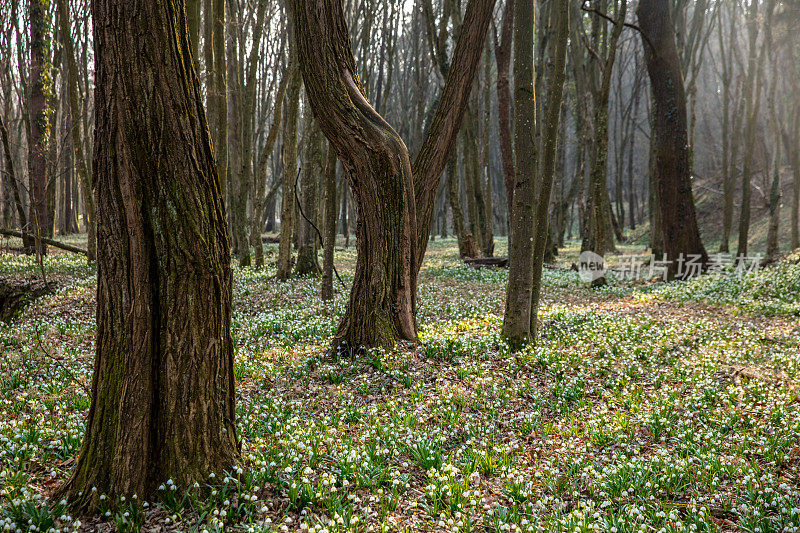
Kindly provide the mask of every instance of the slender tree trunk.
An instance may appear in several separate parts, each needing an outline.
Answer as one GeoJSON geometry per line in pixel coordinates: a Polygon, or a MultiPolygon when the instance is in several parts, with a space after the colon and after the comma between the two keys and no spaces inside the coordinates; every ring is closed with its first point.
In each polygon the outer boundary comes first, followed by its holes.
{"type": "Polygon", "coordinates": [[[250,237],[250,244],[254,249],[254,265],[259,268],[264,266],[264,250],[261,238],[264,207],[268,203],[264,191],[266,186],[267,166],[269,157],[272,152],[282,124],[283,112],[283,106],[289,84],[296,85],[300,82],[300,72],[294,64],[292,69],[284,72],[278,87],[275,99],[275,105],[272,124],[268,132],[266,141],[258,163],[253,191],[253,213],[251,218],[250,237]]]}
{"type": "Polygon", "coordinates": [[[511,128],[510,107],[511,103],[510,76],[509,78],[514,20],[514,0],[507,0],[503,13],[500,38],[498,39],[495,31],[495,57],[497,65],[497,79],[496,84],[497,88],[499,141],[502,165],[506,190],[506,206],[509,224],[510,223],[513,204],[513,194],[515,182],[514,167],[514,159],[511,128]]]}
{"type": "Polygon", "coordinates": [[[223,200],[226,196],[227,184],[227,171],[229,163],[228,150],[227,56],[226,49],[226,0],[208,0],[213,2],[213,11],[207,12],[212,28],[210,32],[212,37],[211,49],[213,56],[213,63],[207,66],[209,73],[208,89],[207,96],[209,111],[211,135],[213,142],[214,156],[216,160],[223,200]]]}
{"type": "Polygon", "coordinates": [[[67,67],[68,78],[67,82],[70,113],[73,120],[73,126],[70,128],[74,147],[77,173],[86,212],[86,222],[88,231],[87,244],[87,260],[93,263],[96,259],[96,211],[95,194],[89,167],[84,149],[82,134],[80,116],[78,72],[73,43],[69,30],[70,22],[67,0],[59,0],[57,5],[67,67]]]}
{"type": "Polygon", "coordinates": [[[569,33],[569,0],[553,0],[550,24],[553,34],[551,61],[552,69],[548,78],[547,101],[542,135],[539,196],[537,204],[534,231],[533,266],[533,276],[531,289],[530,336],[535,343],[541,287],[542,271],[548,244],[550,243],[549,211],[558,143],[560,118],[566,72],[566,52],[569,33]]]}
{"type": "Polygon", "coordinates": [[[82,446],[73,476],[61,490],[80,511],[95,511],[101,495],[155,498],[158,485],[169,477],[182,487],[208,480],[209,472],[221,473],[232,466],[237,456],[232,340],[230,335],[232,274],[223,203],[209,138],[198,78],[192,67],[183,1],[150,2],[145,0],[97,1],[92,2],[96,74],[95,169],[99,211],[97,337],[91,405],[82,446]]]}
{"type": "Polygon", "coordinates": [[[6,170],[8,174],[8,180],[13,195],[14,205],[16,206],[20,229],[21,231],[26,232],[29,230],[25,209],[20,192],[19,185],[17,181],[12,153],[7,129],[1,115],[0,117],[0,139],[3,143],[3,149],[5,160],[6,170]]]}
{"type": "MultiPolygon", "coordinates": [[[[291,276],[292,268],[292,246],[295,224],[294,225],[295,186],[297,162],[297,137],[300,89],[302,85],[296,46],[294,36],[294,24],[289,24],[289,45],[290,51],[289,70],[298,72],[291,77],[287,90],[286,115],[283,133],[283,155],[282,196],[280,218],[280,237],[277,266],[277,279],[286,280],[291,276]]],[[[290,9],[290,18],[293,16],[290,9]]]]}
{"type": "Polygon", "coordinates": [[[536,104],[534,86],[535,71],[534,60],[535,9],[533,0],[516,0],[514,8],[514,151],[516,155],[515,180],[509,243],[509,277],[502,333],[512,347],[517,347],[531,340],[531,314],[533,275],[533,231],[535,220],[535,197],[538,156],[535,140],[536,132],[536,104]]]}
{"type": "Polygon", "coordinates": [[[743,96],[745,100],[745,115],[744,148],[741,182],[742,192],[742,198],[737,251],[737,256],[746,256],[748,252],[748,242],[751,213],[751,201],[752,193],[751,184],[754,162],[754,155],[758,122],[758,113],[760,106],[761,78],[760,73],[763,57],[764,47],[762,47],[761,60],[758,59],[757,39],[759,31],[758,8],[759,0],[751,0],[748,15],[749,52],[747,77],[743,87],[743,96]]]}
{"type": "Polygon", "coordinates": [[[468,239],[469,235],[467,234],[464,220],[464,216],[461,204],[461,197],[459,185],[459,180],[457,160],[457,155],[455,152],[453,158],[447,163],[447,194],[453,220],[453,231],[456,235],[459,247],[459,254],[462,259],[466,257],[476,257],[477,251],[475,247],[474,240],[468,239]]]}
{"type": "Polygon", "coordinates": [[[298,276],[316,277],[322,272],[318,260],[318,236],[312,224],[316,221],[317,201],[317,191],[319,178],[324,172],[320,156],[322,140],[319,128],[316,124],[310,110],[306,107],[303,130],[306,141],[303,157],[304,162],[301,174],[301,188],[297,191],[302,207],[302,211],[305,216],[300,218],[298,226],[298,253],[294,273],[298,276]]]}
{"type": "Polygon", "coordinates": [[[327,301],[333,299],[333,283],[334,251],[336,240],[337,202],[336,169],[338,161],[334,147],[328,145],[325,169],[325,210],[324,241],[321,298],[327,301]]]}
{"type": "Polygon", "coordinates": [[[491,73],[490,54],[487,43],[486,51],[484,57],[483,95],[484,105],[484,119],[481,123],[482,137],[480,148],[480,183],[483,188],[483,208],[485,220],[482,254],[486,257],[493,257],[495,245],[494,240],[494,217],[493,194],[493,183],[490,165],[490,155],[491,139],[490,135],[491,123],[491,98],[490,85],[491,73]]]}
{"type": "Polygon", "coordinates": [[[679,258],[690,259],[694,256],[703,264],[707,263],[708,257],[701,241],[693,199],[686,111],[686,97],[670,13],[668,0],[641,0],[637,12],[639,22],[643,32],[643,43],[650,80],[653,100],[654,130],[657,141],[655,155],[656,179],[661,220],[664,250],[670,263],[669,270],[675,276],[679,258]]]}
{"type": "Polygon", "coordinates": [[[28,148],[28,175],[30,200],[28,219],[31,231],[37,242],[27,242],[23,244],[29,253],[35,252],[40,256],[46,253],[46,246],[38,241],[38,236],[45,236],[46,228],[50,227],[47,194],[48,179],[47,172],[47,155],[50,126],[47,110],[46,92],[50,83],[46,67],[49,50],[48,25],[49,0],[29,0],[30,51],[28,83],[29,96],[28,101],[29,125],[28,148]]]}
{"type": "Polygon", "coordinates": [[[600,255],[616,251],[611,208],[607,185],[609,102],[611,79],[616,57],[618,44],[627,12],[627,0],[620,0],[619,11],[614,15],[616,19],[610,35],[607,54],[602,72],[601,83],[596,95],[594,123],[594,139],[595,143],[590,174],[589,201],[587,208],[587,225],[588,233],[582,244],[582,250],[592,251],[600,255]]]}

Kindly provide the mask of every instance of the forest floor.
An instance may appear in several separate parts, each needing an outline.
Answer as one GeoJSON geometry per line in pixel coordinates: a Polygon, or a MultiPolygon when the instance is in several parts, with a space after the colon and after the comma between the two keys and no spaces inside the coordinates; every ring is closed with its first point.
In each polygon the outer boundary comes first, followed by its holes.
{"type": "MultiPolygon", "coordinates": [[[[274,281],[274,269],[235,269],[233,321],[242,463],[236,471],[217,473],[207,487],[176,487],[166,479],[158,502],[104,500],[103,516],[73,522],[61,503],[47,501],[47,496],[69,476],[83,435],[94,347],[95,269],[70,254],[54,254],[46,260],[47,277],[59,287],[56,293],[36,300],[13,322],[0,327],[0,528],[12,531],[82,530],[87,531],[238,531],[499,531],[631,532],[726,531],[800,531],[800,257],[797,253],[770,267],[743,277],[718,274],[687,282],[614,284],[598,289],[587,288],[570,270],[546,270],[539,345],[511,354],[500,338],[507,271],[473,269],[460,265],[454,240],[436,240],[430,247],[419,286],[420,346],[414,351],[378,352],[356,359],[328,359],[324,352],[347,300],[340,289],[332,306],[319,300],[319,280],[274,281]]],[[[0,252],[0,277],[28,279],[38,274],[31,258],[0,252]]],[[[350,283],[355,254],[352,248],[337,250],[337,264],[345,283],[350,283]]],[[[558,259],[563,268],[576,259],[573,247],[558,259]]],[[[276,259],[271,246],[266,261],[276,259]]]]}

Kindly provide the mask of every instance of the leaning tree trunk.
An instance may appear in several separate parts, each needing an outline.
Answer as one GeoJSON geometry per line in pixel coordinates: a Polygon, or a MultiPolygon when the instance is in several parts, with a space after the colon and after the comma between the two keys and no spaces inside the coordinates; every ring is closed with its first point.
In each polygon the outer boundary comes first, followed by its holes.
{"type": "Polygon", "coordinates": [[[298,55],[308,98],[318,123],[341,160],[350,181],[358,212],[357,235],[358,254],[349,304],[334,340],[335,349],[360,350],[374,346],[391,346],[402,340],[415,341],[414,299],[415,283],[412,265],[417,228],[414,201],[414,189],[408,150],[398,135],[372,107],[366,99],[357,73],[344,13],[341,2],[336,0],[292,0],[298,55]]]}
{"type": "Polygon", "coordinates": [[[696,256],[704,265],[709,259],[701,241],[693,199],[687,126],[686,99],[678,52],[670,13],[668,0],[641,0],[637,12],[643,35],[643,43],[652,92],[655,137],[658,141],[655,150],[655,163],[658,203],[656,207],[660,211],[664,251],[670,263],[669,270],[673,276],[680,257],[696,256]]]}
{"type": "Polygon", "coordinates": [[[98,197],[98,265],[97,334],[91,404],[84,439],[74,474],[60,493],[68,496],[79,510],[96,510],[100,495],[136,495],[143,500],[155,497],[158,485],[168,478],[185,487],[231,467],[237,456],[232,340],[230,335],[232,278],[228,235],[220,185],[212,153],[198,78],[192,66],[183,1],[97,0],[92,2],[96,74],[94,171],[98,197]]]}

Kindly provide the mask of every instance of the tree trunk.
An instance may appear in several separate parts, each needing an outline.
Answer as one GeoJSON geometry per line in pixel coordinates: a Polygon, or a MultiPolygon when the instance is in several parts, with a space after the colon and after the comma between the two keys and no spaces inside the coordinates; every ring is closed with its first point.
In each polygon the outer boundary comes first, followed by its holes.
{"type": "Polygon", "coordinates": [[[607,171],[609,135],[609,102],[611,79],[616,57],[618,44],[627,12],[627,0],[621,0],[616,18],[609,38],[608,53],[603,66],[600,85],[595,95],[594,138],[595,144],[589,178],[589,192],[587,210],[587,234],[582,244],[582,251],[588,250],[602,255],[608,252],[615,252],[613,217],[607,186],[607,171]]]}
{"type": "Polygon", "coordinates": [[[505,311],[502,332],[511,347],[517,347],[531,340],[531,292],[533,280],[533,231],[535,220],[535,197],[538,156],[535,140],[536,130],[536,104],[534,88],[535,69],[534,64],[534,44],[535,12],[533,0],[517,0],[515,4],[514,25],[514,149],[516,156],[515,177],[516,181],[513,194],[512,220],[509,241],[509,276],[505,311]]]}
{"type": "Polygon", "coordinates": [[[29,0],[30,50],[28,83],[29,97],[28,101],[29,125],[28,148],[28,174],[30,201],[28,218],[30,232],[35,236],[35,243],[29,241],[23,244],[29,253],[36,252],[38,256],[46,253],[46,246],[37,240],[41,236],[45,236],[46,230],[50,225],[47,195],[48,182],[47,171],[47,154],[50,131],[46,93],[50,81],[46,69],[49,49],[48,26],[47,21],[49,9],[49,0],[29,0]]]}
{"type": "Polygon", "coordinates": [[[503,13],[500,38],[498,39],[495,31],[495,57],[497,65],[497,79],[496,84],[497,88],[499,143],[506,190],[506,205],[509,224],[510,223],[513,204],[513,194],[515,182],[514,169],[514,158],[512,140],[510,113],[511,96],[509,76],[513,33],[514,0],[507,0],[503,13]]]}
{"type": "Polygon", "coordinates": [[[453,158],[447,163],[447,193],[449,205],[452,213],[453,225],[453,231],[456,236],[459,248],[459,254],[460,258],[469,257],[474,257],[478,253],[467,242],[468,235],[466,231],[460,193],[457,159],[457,153],[453,153],[453,158]]]}
{"type": "Polygon", "coordinates": [[[412,268],[417,227],[415,214],[413,181],[408,151],[397,134],[371,106],[365,97],[356,69],[342,5],[338,0],[292,0],[299,59],[307,94],[319,126],[336,150],[350,181],[358,211],[357,242],[358,253],[349,304],[334,340],[334,349],[359,351],[375,346],[394,346],[399,340],[417,341],[414,314],[415,273],[412,268]]]}
{"type": "Polygon", "coordinates": [[[298,226],[298,254],[294,272],[296,276],[316,277],[322,272],[318,260],[318,237],[316,230],[312,224],[316,224],[317,200],[317,191],[319,178],[324,172],[320,158],[322,140],[320,131],[314,120],[310,110],[306,107],[303,130],[306,141],[303,157],[304,162],[301,174],[301,185],[300,190],[296,192],[300,200],[299,205],[302,209],[302,214],[298,226]]]}
{"type": "MultiPolygon", "coordinates": [[[[5,160],[6,168],[15,206],[16,206],[20,227],[23,232],[29,231],[25,209],[21,196],[18,182],[17,181],[12,153],[7,129],[2,116],[0,116],[0,139],[3,143],[3,149],[5,160]]],[[[30,240],[23,238],[24,243],[30,240]]]]}
{"type": "Polygon", "coordinates": [[[451,155],[466,108],[475,75],[482,55],[484,42],[496,0],[470,0],[467,5],[450,66],[447,71],[447,77],[440,100],[423,143],[413,163],[413,170],[416,205],[416,218],[418,227],[425,229],[417,233],[414,260],[415,277],[419,272],[428,243],[430,226],[434,209],[435,197],[442,173],[451,155]]]}
{"type": "Polygon", "coordinates": [[[655,152],[655,169],[664,248],[669,264],[669,272],[675,276],[679,258],[690,259],[694,256],[703,264],[707,263],[708,257],[701,241],[695,210],[692,189],[686,110],[686,98],[678,53],[669,8],[668,0],[641,0],[636,13],[643,32],[643,43],[653,99],[654,131],[657,141],[655,152]]]}
{"type": "Polygon", "coordinates": [[[61,23],[61,33],[63,41],[68,73],[68,96],[70,112],[73,123],[71,128],[72,142],[74,147],[77,173],[86,212],[88,234],[87,241],[87,260],[93,263],[96,259],[96,211],[95,194],[92,184],[92,179],[83,147],[80,116],[78,74],[73,42],[69,30],[70,26],[69,21],[67,0],[58,0],[59,19],[61,23]]]}
{"type": "Polygon", "coordinates": [[[337,204],[336,168],[338,160],[334,148],[329,144],[327,152],[325,171],[325,212],[324,235],[324,244],[322,276],[321,300],[333,300],[333,283],[334,251],[336,239],[337,204]]]}
{"type": "Polygon", "coordinates": [[[192,67],[183,1],[150,2],[145,0],[110,1],[92,1],[96,68],[95,169],[99,207],[97,333],[91,408],[75,472],[57,496],[66,495],[80,511],[95,511],[101,496],[136,495],[143,500],[156,497],[158,485],[169,477],[182,487],[208,480],[209,472],[221,473],[232,466],[237,456],[232,340],[230,335],[232,278],[228,235],[219,181],[212,153],[198,79],[192,67]]]}
{"type": "MultiPolygon", "coordinates": [[[[295,226],[294,222],[295,188],[297,161],[297,137],[300,89],[302,85],[302,79],[297,54],[297,47],[294,35],[294,25],[289,23],[289,72],[297,72],[291,78],[287,89],[286,116],[283,133],[283,161],[282,184],[282,196],[280,218],[280,238],[277,265],[277,279],[286,280],[291,276],[292,268],[292,245],[295,226]]],[[[290,8],[289,17],[294,17],[290,8]]]]}
{"type": "Polygon", "coordinates": [[[761,91],[760,73],[764,59],[764,52],[766,47],[762,46],[760,54],[757,49],[757,40],[759,31],[758,8],[759,0],[751,0],[748,16],[749,49],[747,77],[743,86],[743,96],[745,100],[745,114],[744,149],[741,181],[742,195],[737,252],[737,256],[746,256],[748,252],[748,242],[751,213],[751,202],[752,192],[751,181],[754,163],[754,157],[761,91]]]}
{"type": "Polygon", "coordinates": [[[300,74],[295,64],[292,69],[284,72],[278,87],[275,98],[275,104],[272,124],[268,132],[266,141],[257,166],[253,191],[253,211],[251,219],[250,238],[250,244],[254,249],[254,266],[259,268],[264,266],[264,250],[261,236],[263,224],[264,209],[268,202],[268,197],[265,193],[268,159],[272,152],[282,124],[283,106],[289,84],[292,78],[299,80],[300,74]]]}
{"type": "Polygon", "coordinates": [[[542,270],[550,239],[549,222],[549,212],[559,134],[559,128],[566,65],[566,52],[569,33],[569,0],[553,0],[550,25],[553,30],[552,52],[551,56],[552,70],[548,78],[548,92],[541,147],[542,151],[541,174],[539,178],[540,183],[534,230],[533,271],[530,319],[530,336],[535,342],[536,336],[538,311],[540,298],[542,270]]]}

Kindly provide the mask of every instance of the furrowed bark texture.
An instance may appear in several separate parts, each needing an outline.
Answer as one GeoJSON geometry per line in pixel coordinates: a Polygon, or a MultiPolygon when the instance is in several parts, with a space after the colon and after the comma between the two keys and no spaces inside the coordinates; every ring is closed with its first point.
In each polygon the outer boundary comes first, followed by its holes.
{"type": "Polygon", "coordinates": [[[318,123],[338,155],[349,178],[358,212],[357,233],[358,254],[349,304],[334,340],[334,349],[360,350],[374,346],[390,346],[401,340],[415,341],[414,304],[415,283],[412,268],[417,227],[414,202],[414,187],[408,150],[398,135],[369,104],[359,80],[341,2],[336,0],[292,0],[300,66],[308,98],[318,123]]]}
{"type": "Polygon", "coordinates": [[[698,255],[704,265],[709,259],[701,241],[693,199],[687,125],[686,98],[677,47],[675,40],[668,0],[641,0],[637,12],[640,27],[649,40],[642,39],[650,78],[653,104],[653,125],[657,142],[655,149],[655,175],[658,192],[658,209],[660,213],[664,252],[671,262],[670,271],[674,274],[680,256],[698,255]]]}
{"type": "Polygon", "coordinates": [[[232,340],[230,335],[232,279],[228,236],[219,180],[212,154],[198,79],[192,65],[183,2],[128,0],[118,2],[92,1],[96,65],[94,170],[98,197],[98,260],[97,335],[91,405],[86,432],[74,474],[63,490],[80,510],[95,510],[100,494],[154,497],[159,484],[170,478],[183,487],[231,467],[237,458],[232,340]]]}

